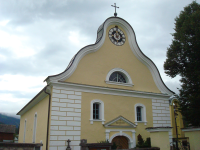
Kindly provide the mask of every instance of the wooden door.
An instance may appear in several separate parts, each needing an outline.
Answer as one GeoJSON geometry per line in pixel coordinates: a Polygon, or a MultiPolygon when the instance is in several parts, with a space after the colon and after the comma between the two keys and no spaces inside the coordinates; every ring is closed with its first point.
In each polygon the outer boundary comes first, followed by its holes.
{"type": "Polygon", "coordinates": [[[129,149],[128,143],[128,139],[126,137],[122,136],[119,136],[115,137],[112,141],[113,144],[115,141],[116,146],[117,144],[117,149],[129,149]]]}

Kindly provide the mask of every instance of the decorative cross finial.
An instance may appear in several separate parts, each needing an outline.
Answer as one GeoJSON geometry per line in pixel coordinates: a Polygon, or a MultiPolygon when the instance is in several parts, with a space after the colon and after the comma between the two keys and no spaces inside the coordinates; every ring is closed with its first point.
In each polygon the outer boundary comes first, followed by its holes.
{"type": "Polygon", "coordinates": [[[69,143],[71,142],[69,138],[67,141],[68,144],[67,149],[70,148],[70,144],[69,143]]]}
{"type": "Polygon", "coordinates": [[[115,4],[110,6],[115,7],[115,11],[114,16],[116,17],[117,16],[116,9],[116,8],[120,8],[116,6],[116,3],[113,3],[115,4]]]}

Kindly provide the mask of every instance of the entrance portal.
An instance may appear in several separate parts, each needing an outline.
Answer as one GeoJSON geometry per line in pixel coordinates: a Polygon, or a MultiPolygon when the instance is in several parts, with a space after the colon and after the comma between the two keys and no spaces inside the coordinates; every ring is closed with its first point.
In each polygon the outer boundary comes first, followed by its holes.
{"type": "Polygon", "coordinates": [[[115,136],[117,137],[113,138],[112,143],[115,143],[117,145],[117,149],[129,149],[128,139],[124,136],[115,136]]]}

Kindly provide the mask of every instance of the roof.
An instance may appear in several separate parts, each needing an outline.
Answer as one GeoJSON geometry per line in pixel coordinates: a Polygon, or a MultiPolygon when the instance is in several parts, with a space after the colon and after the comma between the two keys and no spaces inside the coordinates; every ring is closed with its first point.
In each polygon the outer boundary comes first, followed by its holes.
{"type": "Polygon", "coordinates": [[[45,97],[47,96],[46,91],[45,93],[47,86],[45,86],[37,95],[24,106],[17,114],[17,115],[21,115],[28,111],[28,110],[38,103],[45,97]]]}
{"type": "Polygon", "coordinates": [[[15,130],[16,126],[14,125],[12,125],[0,124],[0,132],[5,133],[15,133],[15,130]]]}

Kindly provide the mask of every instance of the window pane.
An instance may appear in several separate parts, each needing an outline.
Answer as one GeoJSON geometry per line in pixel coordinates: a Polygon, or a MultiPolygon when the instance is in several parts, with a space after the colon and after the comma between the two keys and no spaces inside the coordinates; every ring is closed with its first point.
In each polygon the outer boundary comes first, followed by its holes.
{"type": "Polygon", "coordinates": [[[99,119],[99,104],[98,103],[94,103],[93,106],[93,119],[99,119]]]}
{"type": "Polygon", "coordinates": [[[113,72],[109,78],[109,81],[121,82],[126,83],[125,77],[119,72],[114,72],[114,74],[113,72]]]}
{"type": "Polygon", "coordinates": [[[137,108],[137,121],[142,121],[141,114],[141,107],[137,107],[136,110],[137,108]]]}
{"type": "Polygon", "coordinates": [[[96,109],[99,109],[99,104],[96,104],[96,109]]]}
{"type": "Polygon", "coordinates": [[[122,74],[118,74],[118,82],[121,82],[126,83],[126,81],[123,75],[122,74]]]}
{"type": "Polygon", "coordinates": [[[109,79],[109,81],[116,81],[117,83],[117,73],[115,72],[113,73],[112,73],[109,79]]]}

